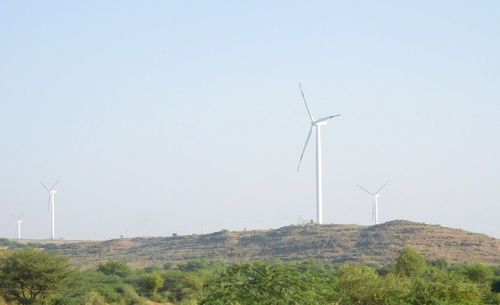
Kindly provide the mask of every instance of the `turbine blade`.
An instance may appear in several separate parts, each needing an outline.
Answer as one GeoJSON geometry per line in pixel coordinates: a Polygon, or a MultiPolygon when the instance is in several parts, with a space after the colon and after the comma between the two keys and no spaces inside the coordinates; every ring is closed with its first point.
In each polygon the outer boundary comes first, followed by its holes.
{"type": "Polygon", "coordinates": [[[57,179],[55,183],[53,185],[51,189],[52,190],[54,190],[55,187],[58,183],[60,179],[57,179]]]}
{"type": "Polygon", "coordinates": [[[315,124],[321,122],[326,121],[333,118],[338,117],[341,115],[339,114],[335,114],[337,115],[332,115],[325,117],[319,119],[313,122],[313,124],[315,124]]]}
{"type": "Polygon", "coordinates": [[[46,185],[41,181],[40,180],[40,184],[48,191],[50,191],[46,185]]]}
{"type": "Polygon", "coordinates": [[[378,194],[389,182],[388,180],[386,183],[379,188],[375,194],[378,194]]]}
{"type": "Polygon", "coordinates": [[[359,185],[357,185],[358,187],[369,194],[373,196],[374,194],[369,191],[361,186],[359,185]]]}
{"type": "Polygon", "coordinates": [[[312,123],[314,120],[314,119],[309,108],[307,103],[306,100],[304,93],[301,86],[301,84],[299,81],[299,88],[300,88],[304,103],[312,123]]]}
{"type": "Polygon", "coordinates": [[[298,172],[306,149],[312,133],[312,126],[311,126],[308,133],[303,149],[301,154],[297,168],[297,170],[298,172]]]}

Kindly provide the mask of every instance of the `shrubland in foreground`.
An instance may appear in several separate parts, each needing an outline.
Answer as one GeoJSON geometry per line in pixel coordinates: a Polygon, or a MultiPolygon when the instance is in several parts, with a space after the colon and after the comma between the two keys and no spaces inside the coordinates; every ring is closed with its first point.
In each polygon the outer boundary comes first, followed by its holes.
{"type": "Polygon", "coordinates": [[[199,260],[142,269],[133,269],[120,261],[109,261],[101,264],[96,268],[81,270],[72,268],[69,264],[67,258],[41,250],[27,248],[2,252],[0,260],[0,304],[98,305],[103,304],[130,305],[148,304],[253,305],[305,305],[325,305],[432,304],[447,305],[500,304],[500,268],[478,264],[449,265],[444,259],[431,262],[423,259],[419,253],[410,248],[404,248],[394,262],[385,266],[373,266],[358,264],[333,265],[317,261],[306,261],[293,263],[252,261],[228,264],[218,261],[199,260]]]}

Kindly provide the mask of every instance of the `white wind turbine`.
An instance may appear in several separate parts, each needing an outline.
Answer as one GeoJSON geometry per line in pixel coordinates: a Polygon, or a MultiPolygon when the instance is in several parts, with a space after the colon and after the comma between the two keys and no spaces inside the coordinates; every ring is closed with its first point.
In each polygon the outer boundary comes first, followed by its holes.
{"type": "Polygon", "coordinates": [[[22,216],[18,217],[14,217],[12,214],[12,216],[15,220],[16,221],[17,237],[18,240],[21,240],[22,236],[21,238],[21,224],[23,223],[22,218],[22,216]]]}
{"type": "Polygon", "coordinates": [[[359,185],[357,186],[361,189],[371,195],[373,200],[372,217],[374,224],[378,224],[379,222],[378,215],[378,198],[380,197],[380,193],[385,186],[390,182],[388,181],[383,185],[374,193],[371,192],[359,185]]]}
{"type": "Polygon", "coordinates": [[[21,224],[24,222],[20,219],[18,219],[17,221],[16,219],[17,230],[17,234],[18,240],[21,240],[22,236],[21,235],[21,224]]]}
{"type": "Polygon", "coordinates": [[[57,180],[50,189],[42,182],[40,182],[43,187],[49,192],[49,205],[48,207],[51,212],[51,239],[55,241],[55,194],[58,192],[54,189],[55,187],[59,181],[60,180],[57,180]]]}
{"type": "Polygon", "coordinates": [[[323,204],[322,191],[322,170],[321,137],[321,127],[326,126],[327,124],[327,120],[340,116],[340,114],[332,115],[315,120],[311,113],[305,98],[300,82],[299,83],[299,88],[300,88],[304,103],[308,113],[311,123],[302,153],[300,157],[297,169],[298,172],[306,149],[314,127],[316,128],[316,220],[317,224],[323,224],[322,209],[323,204]]]}

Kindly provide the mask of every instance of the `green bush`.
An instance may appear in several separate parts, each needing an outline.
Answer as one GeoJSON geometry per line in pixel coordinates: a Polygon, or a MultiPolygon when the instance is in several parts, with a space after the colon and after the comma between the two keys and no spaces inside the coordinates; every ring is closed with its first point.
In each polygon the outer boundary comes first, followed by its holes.
{"type": "Polygon", "coordinates": [[[393,264],[384,267],[355,264],[347,264],[336,266],[318,261],[305,261],[296,263],[272,262],[249,262],[226,265],[220,261],[214,262],[203,260],[190,261],[179,264],[177,268],[165,270],[156,267],[132,269],[122,262],[112,261],[101,264],[96,268],[80,271],[70,268],[66,259],[45,251],[29,249],[7,250],[0,259],[0,305],[36,304],[51,305],[144,305],[149,301],[173,305],[353,305],[472,305],[487,304],[500,305],[500,283],[499,268],[477,264],[453,265],[436,261],[429,264],[414,249],[404,248],[393,264]],[[15,289],[22,289],[28,283],[37,283],[29,289],[42,289],[34,299],[19,299],[20,292],[14,294],[15,289]]]}
{"type": "Polygon", "coordinates": [[[402,276],[413,277],[419,276],[423,274],[427,267],[427,263],[423,257],[415,250],[405,246],[397,258],[394,267],[394,272],[402,276]]]}
{"type": "Polygon", "coordinates": [[[160,274],[156,273],[150,273],[152,274],[148,274],[142,275],[142,276],[139,281],[139,285],[143,293],[151,295],[155,295],[158,291],[163,285],[164,284],[164,280],[162,276],[160,274]]]}
{"type": "Polygon", "coordinates": [[[458,268],[458,272],[464,275],[472,281],[484,287],[490,287],[494,279],[494,271],[489,267],[482,264],[476,263],[474,264],[470,264],[464,265],[458,268]]]}
{"type": "Polygon", "coordinates": [[[15,299],[21,304],[32,304],[50,299],[59,291],[65,288],[70,281],[72,275],[72,271],[69,267],[67,258],[63,257],[40,250],[27,248],[10,252],[0,258],[0,292],[4,295],[8,295],[15,299]]]}
{"type": "Polygon", "coordinates": [[[98,266],[97,270],[107,275],[111,275],[119,277],[125,277],[129,275],[131,271],[129,267],[124,263],[119,261],[108,261],[108,262],[100,264],[98,266]]]}

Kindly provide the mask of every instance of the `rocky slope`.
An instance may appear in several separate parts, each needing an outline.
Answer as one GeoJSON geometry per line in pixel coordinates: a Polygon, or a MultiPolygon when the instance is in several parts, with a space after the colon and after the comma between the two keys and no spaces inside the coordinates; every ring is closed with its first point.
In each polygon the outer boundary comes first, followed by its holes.
{"type": "Polygon", "coordinates": [[[410,246],[418,250],[427,258],[431,260],[443,258],[453,263],[470,262],[479,262],[496,265],[500,265],[500,240],[480,234],[434,225],[397,220],[373,226],[345,225],[325,225],[289,226],[274,230],[263,230],[238,232],[222,231],[209,234],[165,237],[121,239],[98,242],[90,242],[44,245],[44,248],[54,250],[69,256],[76,265],[93,265],[106,260],[121,260],[136,266],[161,265],[167,262],[174,263],[186,260],[204,258],[211,260],[219,259],[227,261],[254,260],[268,260],[279,259],[285,261],[295,261],[307,259],[315,259],[337,263],[348,262],[359,262],[383,265],[393,261],[403,246],[410,246]]]}

